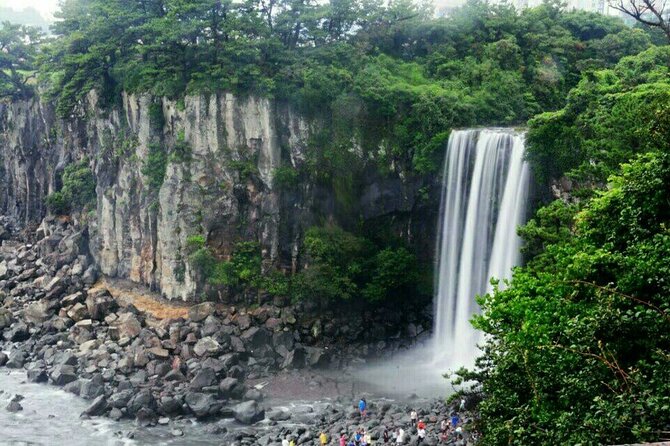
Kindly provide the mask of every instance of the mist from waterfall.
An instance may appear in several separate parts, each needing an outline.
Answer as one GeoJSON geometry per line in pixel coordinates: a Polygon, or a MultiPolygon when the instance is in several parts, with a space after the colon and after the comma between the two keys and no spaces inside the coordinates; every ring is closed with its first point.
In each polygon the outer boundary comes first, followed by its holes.
{"type": "Polygon", "coordinates": [[[471,317],[480,311],[475,297],[491,291],[490,278],[507,279],[511,277],[511,269],[520,262],[520,239],[516,233],[517,226],[524,223],[528,193],[529,169],[524,160],[524,135],[507,129],[454,130],[449,139],[444,168],[440,229],[438,233],[437,252],[439,256],[437,265],[433,355],[435,362],[453,370],[461,366],[471,366],[478,353],[477,345],[481,340],[480,334],[470,324],[471,317]]]}

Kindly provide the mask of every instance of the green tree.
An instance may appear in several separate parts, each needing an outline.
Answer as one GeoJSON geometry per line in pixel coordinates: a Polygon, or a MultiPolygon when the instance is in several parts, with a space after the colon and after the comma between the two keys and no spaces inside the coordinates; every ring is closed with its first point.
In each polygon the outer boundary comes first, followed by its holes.
{"type": "Polygon", "coordinates": [[[44,37],[39,29],[28,26],[12,24],[8,22],[2,22],[0,30],[0,97],[6,97],[14,99],[26,98],[33,94],[33,90],[35,75],[35,59],[37,55],[39,46],[43,41],[44,37]]]}

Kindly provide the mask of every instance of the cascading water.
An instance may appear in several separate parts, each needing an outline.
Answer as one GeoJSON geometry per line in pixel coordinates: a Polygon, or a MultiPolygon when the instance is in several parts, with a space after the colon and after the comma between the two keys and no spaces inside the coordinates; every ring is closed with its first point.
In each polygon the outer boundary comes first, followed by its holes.
{"type": "Polygon", "coordinates": [[[438,227],[435,323],[433,337],[430,342],[361,369],[357,374],[359,390],[403,397],[411,393],[427,396],[433,396],[445,390],[447,382],[442,375],[446,371],[473,365],[480,336],[470,325],[471,316],[480,310],[474,298],[491,290],[489,278],[508,279],[511,275],[511,268],[519,263],[520,240],[516,233],[516,227],[524,222],[529,182],[529,169],[524,160],[524,134],[508,129],[476,129],[452,132],[447,148],[443,179],[440,226],[438,227]]]}
{"type": "Polygon", "coordinates": [[[438,249],[439,253],[434,338],[434,361],[452,369],[473,364],[480,336],[470,325],[470,319],[479,309],[474,297],[491,291],[490,278],[506,279],[511,276],[511,268],[519,263],[520,240],[516,233],[516,227],[524,222],[528,193],[529,169],[524,160],[524,135],[505,128],[453,131],[449,139],[444,170],[441,210],[441,230],[438,237],[438,249]]]}

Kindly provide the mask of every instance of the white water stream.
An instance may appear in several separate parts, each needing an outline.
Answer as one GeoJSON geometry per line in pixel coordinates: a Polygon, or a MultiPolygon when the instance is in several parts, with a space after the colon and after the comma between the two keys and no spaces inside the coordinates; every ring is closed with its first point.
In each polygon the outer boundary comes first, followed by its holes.
{"type": "Polygon", "coordinates": [[[477,354],[477,343],[481,341],[480,335],[470,324],[471,316],[479,311],[475,297],[491,291],[490,278],[507,279],[511,277],[512,268],[519,263],[520,240],[516,233],[516,228],[524,222],[528,193],[529,169],[524,160],[524,135],[510,130],[502,129],[455,130],[450,137],[444,169],[441,211],[441,229],[439,233],[437,250],[439,256],[436,280],[437,285],[434,336],[434,360],[452,369],[472,365],[477,354]]]}
{"type": "Polygon", "coordinates": [[[437,241],[436,288],[433,339],[406,352],[364,368],[359,374],[361,380],[376,388],[381,393],[400,395],[415,393],[423,396],[444,394],[449,385],[442,375],[446,372],[472,366],[479,353],[477,346],[484,339],[470,324],[471,317],[480,311],[475,297],[491,291],[490,279],[510,279],[513,267],[520,262],[520,240],[516,233],[517,227],[525,222],[529,185],[529,167],[524,161],[524,135],[511,129],[473,129],[453,131],[448,142],[443,174],[441,207],[437,241]]]}

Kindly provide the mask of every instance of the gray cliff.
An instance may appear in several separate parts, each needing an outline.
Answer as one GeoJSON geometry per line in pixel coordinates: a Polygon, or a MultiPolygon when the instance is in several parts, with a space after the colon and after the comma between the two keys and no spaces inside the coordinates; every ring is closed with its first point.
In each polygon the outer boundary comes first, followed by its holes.
{"type": "Polygon", "coordinates": [[[186,97],[183,104],[164,99],[124,94],[120,105],[110,110],[99,107],[93,91],[82,104],[77,117],[64,121],[56,118],[52,104],[38,100],[0,104],[0,211],[21,226],[37,225],[46,214],[45,197],[59,189],[62,170],[69,164],[87,159],[95,176],[97,201],[94,212],[74,216],[88,227],[90,252],[102,273],[142,283],[160,291],[168,299],[199,300],[204,288],[188,263],[187,238],[198,233],[206,237],[207,245],[222,258],[229,256],[237,241],[252,240],[261,245],[264,269],[277,268],[287,271],[299,270],[302,235],[309,226],[331,221],[347,226],[353,213],[370,231],[379,226],[409,241],[423,259],[431,259],[437,208],[435,196],[423,201],[417,199],[421,187],[433,185],[430,178],[407,179],[400,173],[381,174],[368,168],[353,210],[348,208],[344,218],[332,189],[304,179],[288,190],[273,181],[277,167],[301,169],[306,161],[311,134],[322,125],[318,119],[302,116],[287,104],[258,97],[239,98],[229,94],[186,97]],[[153,144],[162,146],[169,160],[161,187],[153,188],[142,169],[153,144]],[[180,156],[175,147],[182,142],[190,149],[187,157],[180,156]]]}

